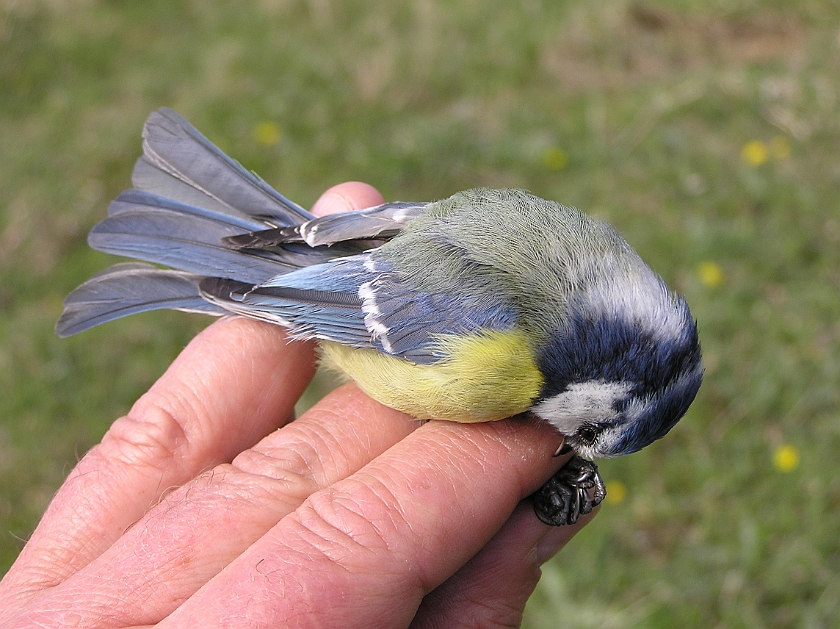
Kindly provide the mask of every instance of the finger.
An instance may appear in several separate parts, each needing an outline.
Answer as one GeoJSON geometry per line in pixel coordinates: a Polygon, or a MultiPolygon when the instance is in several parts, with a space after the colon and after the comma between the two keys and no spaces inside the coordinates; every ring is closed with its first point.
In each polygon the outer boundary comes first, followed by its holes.
{"type": "Polygon", "coordinates": [[[312,207],[312,213],[319,216],[372,207],[385,203],[384,197],[373,187],[368,184],[360,182],[347,182],[332,187],[322,194],[312,207]]]}
{"type": "Polygon", "coordinates": [[[288,417],[315,369],[311,343],[289,343],[281,328],[241,318],[229,318],[213,324],[195,338],[160,379],[125,416],[114,423],[101,442],[82,459],[59,490],[44,517],[4,582],[4,597],[17,597],[24,592],[55,585],[101,554],[172,487],[183,484],[203,470],[234,457],[288,417]]]}
{"type": "Polygon", "coordinates": [[[549,426],[532,421],[513,420],[483,424],[459,425],[433,421],[409,435],[355,474],[312,496],[235,560],[162,623],[160,627],[192,625],[242,627],[283,622],[285,627],[314,626],[368,627],[408,626],[423,597],[458,571],[495,534],[520,501],[549,477],[559,463],[551,457],[559,438],[549,426]],[[234,601],[248,599],[248,609],[232,612],[234,601]]]}
{"type": "Polygon", "coordinates": [[[540,566],[559,551],[594,515],[584,516],[574,525],[550,528],[534,516],[532,501],[528,499],[520,503],[512,516],[485,547],[454,575],[425,597],[411,625],[412,629],[474,627],[520,627],[525,605],[537,584],[541,574],[540,566]]]}
{"type": "Polygon", "coordinates": [[[102,627],[104,616],[111,627],[156,623],[165,617],[305,499],[310,494],[355,472],[415,429],[420,423],[371,399],[350,384],[333,393],[291,425],[273,433],[230,463],[217,467],[169,495],[96,560],[38,600],[16,619],[18,625],[37,619],[42,621],[73,614],[75,627],[102,627]],[[114,600],[120,600],[119,609],[112,609],[114,600]]]}

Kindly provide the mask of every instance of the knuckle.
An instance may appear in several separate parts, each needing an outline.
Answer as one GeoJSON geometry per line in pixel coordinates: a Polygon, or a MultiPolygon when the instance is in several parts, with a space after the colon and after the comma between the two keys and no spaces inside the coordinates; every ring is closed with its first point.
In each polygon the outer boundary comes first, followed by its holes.
{"type": "Polygon", "coordinates": [[[143,465],[171,471],[173,464],[180,467],[184,462],[183,457],[179,456],[189,443],[185,428],[175,415],[158,405],[145,408],[141,417],[131,413],[118,419],[110,428],[99,446],[100,454],[109,459],[114,459],[130,465],[143,465]]]}

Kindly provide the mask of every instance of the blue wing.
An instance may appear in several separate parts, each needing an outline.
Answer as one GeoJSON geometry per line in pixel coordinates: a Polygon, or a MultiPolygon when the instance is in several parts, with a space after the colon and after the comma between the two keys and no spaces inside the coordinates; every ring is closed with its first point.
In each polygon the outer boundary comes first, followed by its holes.
{"type": "Polygon", "coordinates": [[[297,225],[261,230],[226,238],[224,242],[237,249],[268,249],[293,243],[304,243],[314,248],[339,245],[358,240],[388,240],[399,234],[410,221],[423,214],[430,205],[424,202],[392,202],[361,210],[339,213],[313,219],[297,225]]]}
{"type": "Polygon", "coordinates": [[[370,348],[418,363],[430,363],[440,359],[435,341],[439,335],[473,333],[488,329],[503,330],[513,327],[518,317],[515,309],[501,300],[498,291],[468,291],[434,292],[418,291],[389,262],[375,259],[375,252],[365,254],[334,260],[279,276],[254,287],[236,283],[215,280],[202,282],[201,288],[206,297],[223,308],[286,326],[298,337],[323,339],[358,347],[370,348]]]}

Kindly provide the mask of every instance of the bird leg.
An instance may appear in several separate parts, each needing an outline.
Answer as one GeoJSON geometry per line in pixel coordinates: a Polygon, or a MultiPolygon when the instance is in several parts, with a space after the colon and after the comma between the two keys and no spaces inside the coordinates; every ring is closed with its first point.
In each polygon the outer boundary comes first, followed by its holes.
{"type": "Polygon", "coordinates": [[[580,516],[590,513],[606,497],[606,488],[594,462],[575,456],[533,495],[534,510],[538,518],[547,525],[558,526],[575,523],[580,516]],[[590,497],[589,489],[594,489],[590,497]]]}

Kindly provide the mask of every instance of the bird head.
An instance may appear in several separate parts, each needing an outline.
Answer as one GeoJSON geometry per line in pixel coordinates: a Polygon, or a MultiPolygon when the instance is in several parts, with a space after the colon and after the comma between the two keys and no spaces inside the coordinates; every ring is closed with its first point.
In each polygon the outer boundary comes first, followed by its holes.
{"type": "Polygon", "coordinates": [[[697,328],[685,300],[670,293],[660,279],[651,273],[646,286],[636,285],[634,290],[610,288],[610,284],[596,288],[584,297],[570,300],[567,317],[538,353],[538,363],[546,381],[539,399],[532,409],[533,413],[549,422],[565,435],[566,443],[586,458],[622,456],[637,451],[665,435],[685,413],[697,394],[703,374],[697,328]]]}

